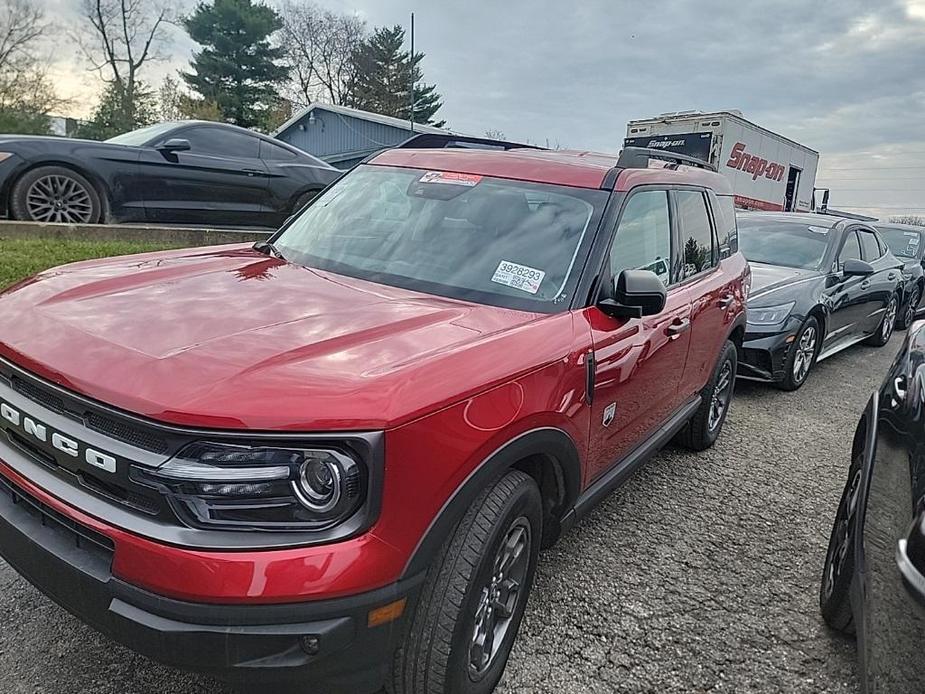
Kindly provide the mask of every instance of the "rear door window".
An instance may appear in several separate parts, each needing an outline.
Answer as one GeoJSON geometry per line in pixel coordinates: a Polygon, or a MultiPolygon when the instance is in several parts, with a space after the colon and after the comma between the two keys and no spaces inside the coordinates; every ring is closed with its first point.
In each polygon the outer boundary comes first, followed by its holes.
{"type": "Polygon", "coordinates": [[[682,279],[686,279],[709,269],[715,265],[717,256],[713,238],[713,232],[704,195],[702,191],[678,190],[674,192],[677,207],[680,232],[682,260],[682,279]]]}

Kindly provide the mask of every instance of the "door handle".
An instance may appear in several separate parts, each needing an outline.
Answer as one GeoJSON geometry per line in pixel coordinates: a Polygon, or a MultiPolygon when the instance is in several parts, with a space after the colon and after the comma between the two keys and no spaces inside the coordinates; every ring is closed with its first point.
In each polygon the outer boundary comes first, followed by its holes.
{"type": "Polygon", "coordinates": [[[891,272],[891,273],[888,274],[888,279],[891,281],[896,279],[896,274],[891,272]]]}
{"type": "Polygon", "coordinates": [[[251,176],[263,174],[264,172],[258,169],[246,168],[242,170],[250,176],[251,176]]]}
{"type": "Polygon", "coordinates": [[[676,319],[666,328],[666,332],[670,339],[675,340],[681,336],[685,332],[690,329],[691,324],[689,319],[685,318],[683,319],[676,319]]]}
{"type": "Polygon", "coordinates": [[[731,305],[734,300],[734,294],[727,294],[719,300],[718,305],[720,308],[725,309],[731,305]]]}
{"type": "Polygon", "coordinates": [[[863,280],[865,281],[861,282],[860,287],[861,289],[865,289],[869,288],[870,284],[870,280],[863,280]]]}

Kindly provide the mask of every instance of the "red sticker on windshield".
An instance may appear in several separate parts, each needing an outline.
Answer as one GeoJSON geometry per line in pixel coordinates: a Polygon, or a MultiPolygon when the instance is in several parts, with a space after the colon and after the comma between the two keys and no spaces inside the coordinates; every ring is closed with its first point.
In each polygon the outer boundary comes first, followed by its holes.
{"type": "Polygon", "coordinates": [[[478,184],[481,180],[483,176],[462,173],[435,171],[429,171],[422,176],[419,180],[420,183],[439,183],[472,187],[478,184]]]}

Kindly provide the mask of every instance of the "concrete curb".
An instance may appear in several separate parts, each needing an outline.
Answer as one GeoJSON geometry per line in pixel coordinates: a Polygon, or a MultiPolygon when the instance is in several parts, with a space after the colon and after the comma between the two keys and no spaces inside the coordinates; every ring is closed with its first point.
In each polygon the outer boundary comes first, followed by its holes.
{"type": "Polygon", "coordinates": [[[4,239],[43,238],[67,240],[120,241],[148,242],[170,244],[181,246],[203,246],[233,243],[244,243],[264,239],[274,233],[268,230],[250,229],[246,230],[157,226],[107,225],[90,225],[9,221],[0,221],[0,245],[4,239]]]}

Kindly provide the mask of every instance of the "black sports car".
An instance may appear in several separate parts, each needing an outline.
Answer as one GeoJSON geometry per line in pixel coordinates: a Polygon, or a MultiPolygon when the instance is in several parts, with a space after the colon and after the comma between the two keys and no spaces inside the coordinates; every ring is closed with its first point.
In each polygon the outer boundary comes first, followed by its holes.
{"type": "Polygon", "coordinates": [[[925,681],[925,563],[925,322],[919,321],[909,329],[905,341],[879,391],[871,397],[854,436],[847,482],[834,520],[820,587],[820,608],[825,621],[835,630],[856,634],[863,691],[887,694],[905,694],[924,691],[925,681]]]}
{"type": "Polygon", "coordinates": [[[339,170],[281,141],[232,125],[200,121],[155,124],[102,142],[55,137],[21,136],[0,136],[0,205],[13,219],[78,223],[142,221],[189,224],[222,224],[276,227],[341,174],[339,170]]]}
{"type": "Polygon", "coordinates": [[[923,254],[925,227],[902,224],[885,224],[877,223],[875,227],[896,257],[904,263],[903,274],[903,301],[897,322],[898,329],[907,329],[911,323],[925,290],[925,262],[923,254]]]}
{"type": "Polygon", "coordinates": [[[795,390],[805,383],[813,364],[863,340],[878,347],[886,344],[892,333],[902,297],[902,265],[872,227],[861,222],[812,213],[740,213],[738,217],[739,247],[752,266],[752,285],[748,300],[748,319],[739,376],[772,382],[786,390],[795,390]]]}

